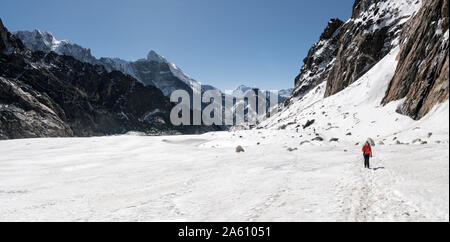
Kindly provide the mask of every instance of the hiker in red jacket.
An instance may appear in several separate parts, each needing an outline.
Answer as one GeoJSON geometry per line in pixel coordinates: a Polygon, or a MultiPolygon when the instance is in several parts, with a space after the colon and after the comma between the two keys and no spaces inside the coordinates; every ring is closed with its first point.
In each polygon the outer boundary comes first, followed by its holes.
{"type": "Polygon", "coordinates": [[[370,168],[370,162],[369,164],[370,159],[372,156],[372,149],[370,144],[369,141],[366,141],[366,142],[362,149],[363,154],[364,158],[364,164],[365,168],[371,169],[370,168]]]}

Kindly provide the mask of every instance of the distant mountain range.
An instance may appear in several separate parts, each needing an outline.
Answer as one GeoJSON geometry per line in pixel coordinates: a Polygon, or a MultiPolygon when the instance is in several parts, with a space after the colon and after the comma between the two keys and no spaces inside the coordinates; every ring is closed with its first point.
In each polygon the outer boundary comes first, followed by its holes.
{"type": "Polygon", "coordinates": [[[128,61],[117,58],[107,58],[103,57],[98,59],[93,56],[90,49],[84,48],[79,45],[66,40],[59,41],[49,32],[43,32],[38,29],[33,31],[18,31],[14,33],[24,44],[27,48],[33,51],[42,51],[46,53],[53,51],[57,54],[71,56],[80,61],[95,65],[103,65],[108,72],[115,70],[131,76],[146,85],[154,86],[160,89],[165,96],[169,96],[175,90],[181,89],[190,92],[201,92],[196,87],[201,85],[197,82],[188,76],[174,64],[169,62],[163,57],[152,50],[148,53],[146,58],[141,59],[134,61],[128,61]]]}
{"type": "MultiPolygon", "coordinates": [[[[258,90],[264,92],[272,92],[275,90],[263,90],[256,87],[250,87],[245,85],[241,85],[232,91],[230,95],[238,99],[240,99],[244,98],[246,94],[250,91],[254,90],[258,90]]],[[[290,96],[293,90],[293,88],[289,88],[291,89],[286,89],[276,90],[278,93],[278,98],[279,102],[283,102],[285,100],[290,96]]]]}
{"type": "MultiPolygon", "coordinates": [[[[146,58],[133,61],[128,61],[117,58],[110,58],[104,57],[97,59],[91,54],[91,50],[66,40],[58,40],[49,32],[44,32],[37,29],[31,32],[29,31],[18,31],[14,33],[24,44],[29,49],[35,51],[42,51],[46,53],[52,51],[58,54],[63,55],[71,56],[80,61],[96,65],[101,65],[105,67],[108,72],[115,70],[134,77],[145,85],[155,86],[161,90],[165,96],[169,96],[175,90],[181,89],[193,93],[203,92],[207,90],[220,90],[210,85],[203,85],[185,74],[181,69],[153,50],[149,51],[146,58]]],[[[289,94],[289,90],[281,90],[280,95],[281,101],[285,99],[289,94]]],[[[240,86],[235,90],[237,95],[232,95],[237,98],[241,98],[238,94],[240,86]]],[[[249,86],[247,90],[251,89],[249,86]]]]}
{"type": "MultiPolygon", "coordinates": [[[[26,48],[21,40],[6,29],[0,19],[0,139],[44,137],[88,136],[122,134],[131,131],[140,131],[149,134],[199,133],[214,129],[217,127],[195,126],[172,126],[169,115],[174,105],[157,87],[142,84],[132,76],[114,70],[108,71],[104,65],[95,65],[88,62],[104,61],[107,59],[97,60],[90,55],[90,51],[64,41],[57,41],[51,35],[35,31],[28,40],[40,40],[27,42],[29,46],[37,50],[36,52],[26,48]],[[60,55],[53,51],[64,53],[73,53],[77,58],[68,55],[60,55]]],[[[151,61],[152,65],[158,65],[156,61],[151,61]]],[[[127,63],[123,63],[122,67],[128,67],[127,63]]],[[[117,60],[111,63],[121,64],[117,60]]]]}

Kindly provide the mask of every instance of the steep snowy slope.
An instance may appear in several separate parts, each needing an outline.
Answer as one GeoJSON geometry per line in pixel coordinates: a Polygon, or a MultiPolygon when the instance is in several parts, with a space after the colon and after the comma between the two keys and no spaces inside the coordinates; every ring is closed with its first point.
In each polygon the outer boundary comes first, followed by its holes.
{"type": "MultiPolygon", "coordinates": [[[[398,45],[398,38],[403,27],[406,22],[421,7],[421,1],[405,0],[356,0],[353,7],[352,17],[345,23],[338,19],[331,19],[328,23],[318,42],[312,46],[303,62],[299,75],[295,78],[295,87],[292,96],[293,98],[300,97],[307,94],[310,90],[326,81],[324,96],[329,96],[339,92],[358,79],[394,48],[398,45]]],[[[289,97],[286,105],[291,101],[289,97]]]]}
{"type": "Polygon", "coordinates": [[[354,5],[352,18],[343,24],[336,20],[330,21],[319,42],[312,47],[297,78],[293,96],[288,100],[286,110],[265,122],[262,127],[282,127],[293,126],[297,129],[311,120],[318,129],[335,130],[339,126],[340,132],[355,134],[357,126],[363,127],[372,136],[382,136],[381,132],[391,132],[393,127],[406,127],[410,118],[395,113],[400,113],[416,119],[423,117],[429,111],[433,110],[435,103],[439,106],[448,99],[448,32],[448,0],[425,1],[423,6],[420,1],[402,0],[357,0],[354,5]],[[318,102],[323,106],[319,109],[311,105],[318,102]],[[343,116],[340,125],[334,125],[332,121],[341,120],[343,116]],[[375,129],[376,133],[370,133],[375,129]]]}
{"type": "Polygon", "coordinates": [[[398,45],[398,37],[404,25],[418,10],[422,5],[420,0],[356,0],[353,9],[352,18],[347,21],[340,29],[337,44],[337,49],[336,59],[327,77],[327,84],[325,93],[326,97],[335,94],[348,86],[359,78],[388,53],[393,48],[398,45]]]}
{"type": "Polygon", "coordinates": [[[300,132],[308,132],[304,139],[309,141],[318,136],[327,141],[333,138],[337,138],[342,141],[362,142],[371,137],[378,143],[390,144],[407,143],[435,142],[443,139],[448,141],[449,129],[448,101],[438,106],[422,120],[417,121],[396,112],[397,107],[401,104],[402,100],[390,103],[385,106],[381,106],[381,101],[395,72],[397,64],[396,57],[399,51],[398,46],[363,76],[341,92],[324,99],[325,83],[319,85],[302,98],[293,99],[290,106],[260,124],[260,128],[283,129],[294,130],[300,132]],[[302,128],[309,121],[315,121],[308,127],[302,128]],[[440,126],[436,124],[442,122],[440,126]]]}

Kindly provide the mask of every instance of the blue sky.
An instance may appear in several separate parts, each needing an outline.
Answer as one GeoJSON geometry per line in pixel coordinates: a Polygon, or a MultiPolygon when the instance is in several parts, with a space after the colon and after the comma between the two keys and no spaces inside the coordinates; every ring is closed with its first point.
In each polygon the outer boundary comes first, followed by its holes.
{"type": "Polygon", "coordinates": [[[91,49],[95,57],[117,57],[128,60],[134,60],[145,57],[151,48],[181,68],[184,72],[200,82],[213,85],[222,89],[232,89],[241,84],[269,89],[277,89],[293,87],[295,78],[311,45],[316,42],[330,18],[338,17],[345,21],[351,16],[353,0],[191,0],[55,0],[1,0],[0,17],[9,31],[41,29],[53,33],[57,39],[66,39],[91,49]]]}

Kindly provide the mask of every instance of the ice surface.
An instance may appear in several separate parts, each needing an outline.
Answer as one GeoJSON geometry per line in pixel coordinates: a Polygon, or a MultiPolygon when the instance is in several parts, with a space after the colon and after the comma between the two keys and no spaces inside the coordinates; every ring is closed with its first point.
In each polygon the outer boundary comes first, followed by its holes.
{"type": "Polygon", "coordinates": [[[235,132],[220,132],[194,136],[147,137],[137,136],[120,136],[89,138],[71,138],[31,139],[0,141],[0,221],[270,221],[448,221],[449,201],[448,139],[442,144],[431,143],[426,145],[390,145],[374,147],[373,170],[363,170],[360,148],[351,142],[316,142],[300,145],[301,134],[286,130],[252,130],[235,132]],[[245,153],[236,153],[235,148],[238,144],[244,147],[245,153]],[[297,148],[293,153],[287,148],[297,148]]]}

